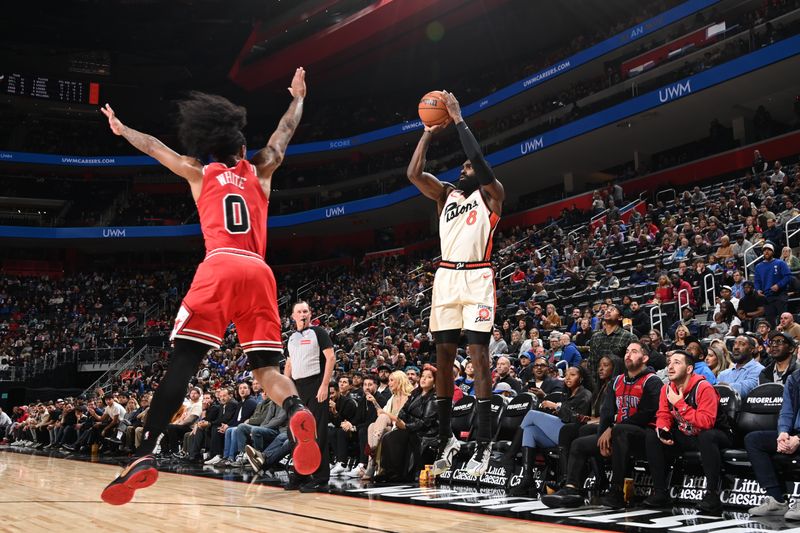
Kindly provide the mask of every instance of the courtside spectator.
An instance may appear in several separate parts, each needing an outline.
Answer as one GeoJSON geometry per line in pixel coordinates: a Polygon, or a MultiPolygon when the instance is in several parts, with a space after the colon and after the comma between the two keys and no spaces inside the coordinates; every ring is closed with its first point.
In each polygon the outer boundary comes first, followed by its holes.
{"type": "Polygon", "coordinates": [[[645,501],[645,505],[652,507],[665,507],[670,505],[672,500],[668,493],[667,480],[668,459],[672,462],[684,451],[699,449],[703,468],[707,481],[707,492],[697,508],[704,513],[718,514],[723,510],[719,494],[721,475],[721,449],[732,446],[730,427],[724,412],[719,410],[719,394],[707,380],[694,372],[695,358],[687,351],[677,351],[670,356],[668,367],[669,383],[661,390],[659,408],[656,417],[655,429],[648,429],[645,433],[646,455],[654,486],[653,492],[645,501]]]}
{"type": "Polygon", "coordinates": [[[744,400],[751,390],[753,390],[759,383],[759,379],[760,373],[764,370],[764,366],[752,358],[756,350],[756,342],[754,338],[750,336],[740,335],[734,341],[733,354],[732,352],[731,359],[735,366],[719,373],[717,377],[718,383],[730,385],[740,396],[744,400]]]}
{"type": "Polygon", "coordinates": [[[800,511],[794,503],[790,505],[785,495],[784,485],[772,460],[779,454],[789,457],[796,457],[800,451],[800,372],[796,371],[789,377],[784,388],[782,405],[776,430],[752,431],[745,436],[744,443],[753,472],[760,486],[767,493],[764,503],[748,510],[751,516],[782,516],[789,520],[800,520],[800,511]]]}
{"type": "Polygon", "coordinates": [[[791,374],[793,374],[798,367],[798,363],[795,354],[797,345],[793,337],[787,333],[778,331],[774,331],[770,334],[768,349],[772,362],[766,366],[759,376],[759,384],[770,383],[778,383],[785,384],[791,374]]]}

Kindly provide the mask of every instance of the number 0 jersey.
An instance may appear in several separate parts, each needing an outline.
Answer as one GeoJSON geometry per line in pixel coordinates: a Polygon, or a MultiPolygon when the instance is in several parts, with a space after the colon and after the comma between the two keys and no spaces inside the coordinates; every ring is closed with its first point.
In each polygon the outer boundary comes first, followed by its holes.
{"type": "Polygon", "coordinates": [[[493,234],[500,219],[498,215],[491,212],[482,196],[479,188],[468,196],[459,190],[451,190],[446,201],[439,220],[442,260],[454,263],[465,262],[480,262],[490,260],[493,234]]]}
{"type": "Polygon", "coordinates": [[[219,249],[236,249],[252,252],[264,259],[266,251],[266,242],[268,201],[262,189],[254,167],[248,160],[241,160],[233,167],[227,167],[222,163],[212,163],[203,167],[203,182],[200,196],[196,202],[207,254],[219,249]]]}

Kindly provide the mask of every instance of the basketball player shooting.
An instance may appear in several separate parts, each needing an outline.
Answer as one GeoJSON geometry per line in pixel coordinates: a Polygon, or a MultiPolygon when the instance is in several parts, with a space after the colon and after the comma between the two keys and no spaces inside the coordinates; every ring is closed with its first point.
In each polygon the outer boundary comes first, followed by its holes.
{"type": "MultiPolygon", "coordinates": [[[[494,322],[495,305],[494,274],[490,260],[493,233],[499,220],[505,195],[503,187],[484,158],[475,138],[463,120],[459,103],[451,93],[444,91],[442,97],[450,118],[445,124],[425,128],[407,170],[408,179],[426,196],[437,203],[442,259],[436,272],[433,287],[430,327],[436,342],[437,365],[442,369],[452,369],[462,329],[465,333],[475,373],[475,386],[477,401],[477,445],[474,454],[467,464],[467,472],[474,477],[482,476],[487,469],[491,451],[491,382],[488,347],[494,322]],[[433,136],[448,126],[450,121],[454,122],[467,159],[462,165],[460,177],[455,185],[441,182],[431,174],[424,172],[427,151],[433,136]]],[[[461,443],[452,435],[451,416],[453,389],[453,375],[447,370],[436,381],[436,391],[440,438],[438,457],[433,466],[433,475],[440,475],[449,469],[461,443]]]]}
{"type": "Polygon", "coordinates": [[[131,500],[136,490],[153,484],[158,476],[153,452],[159,437],[182,402],[187,385],[207,350],[219,347],[228,325],[233,321],[254,375],[274,402],[286,410],[294,443],[293,456],[294,468],[302,475],[310,474],[318,468],[321,457],[316,441],[315,419],[300,401],[294,383],[278,371],[283,353],[275,277],[265,261],[267,217],[272,175],[282,162],[289,142],[301,118],[306,94],[305,70],[298,67],[288,89],[293,99],[265,147],[248,162],[242,130],[246,124],[246,110],[222,97],[193,92],[189,99],[179,103],[179,138],[190,155],[180,155],[153,137],[125,126],[107,103],[101,110],[108,119],[111,130],[188,182],[197,207],[206,247],[206,257],[198,267],[191,286],[182,303],[170,339],[175,343],[167,371],[153,397],[145,427],[145,437],[134,458],[103,491],[102,500],[119,506],[131,500]],[[216,161],[205,165],[201,162],[210,158],[216,161]]]}

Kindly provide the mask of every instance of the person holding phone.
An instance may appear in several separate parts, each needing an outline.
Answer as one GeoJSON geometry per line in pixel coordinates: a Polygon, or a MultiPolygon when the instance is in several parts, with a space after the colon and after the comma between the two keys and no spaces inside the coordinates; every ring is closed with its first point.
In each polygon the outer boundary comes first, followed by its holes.
{"type": "Polygon", "coordinates": [[[698,506],[699,512],[717,514],[723,511],[719,493],[721,470],[721,449],[732,447],[730,428],[724,412],[718,408],[720,397],[715,388],[702,376],[694,372],[695,360],[691,353],[678,349],[670,355],[667,368],[669,382],[661,391],[655,430],[648,430],[645,439],[646,454],[654,486],[653,493],[643,502],[650,507],[665,507],[672,503],[668,491],[666,474],[667,470],[667,458],[673,459],[686,450],[699,450],[708,488],[705,496],[698,506]]]}

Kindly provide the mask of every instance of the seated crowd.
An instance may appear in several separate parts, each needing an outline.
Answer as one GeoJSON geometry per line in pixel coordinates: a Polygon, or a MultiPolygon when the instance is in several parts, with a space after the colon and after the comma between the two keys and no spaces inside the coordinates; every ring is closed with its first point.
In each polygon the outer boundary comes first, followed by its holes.
{"type": "MultiPolygon", "coordinates": [[[[623,221],[615,205],[623,193],[614,189],[598,193],[596,211],[606,210],[606,225],[570,232],[571,215],[544,229],[530,228],[499,237],[494,258],[497,267],[520,266],[498,285],[498,315],[490,346],[494,393],[506,403],[526,395],[532,403],[507,451],[497,451],[497,459],[523,466],[522,484],[511,489],[520,494],[537,493],[537,449],[560,449],[556,492],[542,497],[547,505],[566,506],[580,504],[588,467],[594,467],[596,489],[605,490],[604,505],[624,506],[623,484],[638,452],[644,449],[655,487],[646,504],[660,507],[669,503],[667,471],[679,452],[699,451],[709,490],[701,505],[708,513],[720,510],[721,451],[741,445],[760,467],[755,474],[770,497],[752,513],[793,515],[769,458],[777,454],[792,455],[798,451],[798,403],[794,399],[800,327],[788,309],[796,278],[792,252],[782,253],[785,224],[795,215],[800,189],[796,166],[763,168],[763,158],[756,152],[752,171],[731,186],[689,191],[667,203],[655,202],[623,221]],[[775,429],[741,435],[719,404],[720,389],[728,387],[743,401],[761,383],[785,384],[783,411],[775,429]],[[633,250],[642,261],[632,272],[617,272],[612,266],[617,255],[633,250]],[[646,307],[668,317],[668,328],[653,327],[646,307]],[[744,275],[748,254],[760,248],[764,257],[744,275]],[[611,457],[612,477],[609,485],[599,464],[611,457]],[[707,287],[708,274],[722,282],[707,287]]],[[[432,405],[437,374],[452,372],[455,378],[454,403],[474,393],[474,373],[468,352],[461,351],[453,369],[436,368],[435,347],[425,319],[432,265],[428,261],[411,276],[407,262],[391,259],[367,263],[354,272],[334,273],[308,293],[316,321],[337,338],[335,372],[330,385],[328,438],[331,475],[390,480],[407,478],[431,460],[438,438],[438,419],[432,405]]],[[[263,472],[277,467],[290,450],[285,413],[265,396],[247,368],[247,360],[230,327],[223,349],[210,351],[187,389],[186,400],[161,439],[160,452],[163,459],[200,463],[219,468],[251,467],[263,472]]],[[[17,407],[0,419],[6,440],[17,445],[73,451],[131,452],[141,440],[150,397],[163,375],[163,361],[122,374],[109,388],[79,397],[17,407]]],[[[102,278],[72,281],[63,288],[35,280],[15,280],[31,292],[5,299],[8,331],[37,316],[20,310],[55,305],[70,321],[91,313],[85,307],[133,308],[142,291],[175,293],[176,273],[161,286],[141,276],[130,283],[132,294],[112,301],[102,278]]],[[[4,340],[4,351],[34,341],[19,334],[4,340]]]]}

